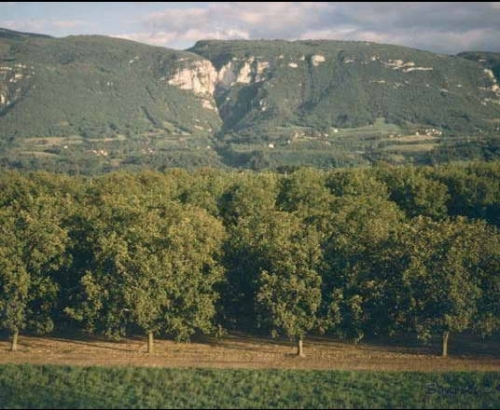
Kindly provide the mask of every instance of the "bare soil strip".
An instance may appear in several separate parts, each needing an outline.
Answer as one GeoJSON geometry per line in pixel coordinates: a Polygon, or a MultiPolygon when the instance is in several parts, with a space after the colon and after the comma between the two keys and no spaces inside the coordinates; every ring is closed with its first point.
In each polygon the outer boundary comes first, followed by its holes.
{"type": "Polygon", "coordinates": [[[412,347],[397,345],[383,345],[364,343],[357,345],[336,342],[326,338],[309,338],[305,344],[306,358],[300,358],[295,355],[295,346],[291,343],[262,338],[257,338],[242,334],[230,334],[220,339],[209,339],[188,343],[178,343],[167,340],[155,340],[155,354],[149,356],[146,352],[146,339],[133,338],[115,342],[93,339],[74,339],[70,338],[21,336],[18,352],[9,352],[9,344],[5,339],[0,342],[0,363],[17,363],[92,366],[141,366],[183,368],[188,367],[269,369],[273,368],[286,369],[318,369],[400,371],[500,371],[499,343],[457,342],[455,349],[451,346],[449,358],[440,358],[435,347],[412,347]]]}

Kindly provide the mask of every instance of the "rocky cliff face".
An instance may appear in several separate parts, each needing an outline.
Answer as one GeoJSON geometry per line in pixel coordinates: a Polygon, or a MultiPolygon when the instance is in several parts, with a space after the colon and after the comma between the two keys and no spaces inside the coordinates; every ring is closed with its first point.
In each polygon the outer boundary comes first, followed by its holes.
{"type": "Polygon", "coordinates": [[[196,60],[189,63],[184,67],[179,67],[176,73],[168,79],[168,84],[174,85],[184,90],[190,90],[195,94],[200,96],[213,95],[217,78],[217,73],[210,62],[206,60],[196,60]]]}
{"type": "MultiPolygon", "coordinates": [[[[219,91],[226,91],[236,84],[252,84],[261,82],[265,80],[271,66],[271,62],[253,56],[245,58],[240,58],[234,57],[228,62],[218,69],[208,60],[197,60],[186,64],[168,79],[168,84],[176,86],[184,90],[190,90],[195,94],[203,97],[212,96],[219,91]]],[[[324,55],[311,55],[310,59],[312,66],[318,66],[325,61],[324,55]]],[[[293,69],[298,67],[298,62],[292,62],[287,65],[293,69]]],[[[306,58],[302,56],[298,59],[303,62],[306,58]]],[[[277,59],[283,59],[284,55],[279,55],[277,59]]]]}
{"type": "Polygon", "coordinates": [[[168,84],[175,86],[182,90],[187,90],[191,91],[202,99],[203,106],[208,109],[217,110],[216,99],[217,95],[228,90],[236,84],[247,85],[261,82],[266,79],[266,73],[270,66],[269,61],[260,60],[254,57],[240,59],[234,58],[218,69],[207,59],[181,62],[183,65],[178,68],[175,73],[167,79],[168,84]]]}
{"type": "Polygon", "coordinates": [[[35,75],[34,67],[29,67],[23,64],[4,65],[0,65],[0,110],[13,104],[22,97],[23,91],[27,86],[28,80],[35,75]]]}
{"type": "Polygon", "coordinates": [[[182,90],[187,90],[192,92],[201,99],[202,106],[207,109],[217,111],[214,95],[215,86],[217,82],[217,73],[209,60],[196,60],[186,63],[177,69],[176,73],[167,79],[167,83],[177,87],[182,90]]]}

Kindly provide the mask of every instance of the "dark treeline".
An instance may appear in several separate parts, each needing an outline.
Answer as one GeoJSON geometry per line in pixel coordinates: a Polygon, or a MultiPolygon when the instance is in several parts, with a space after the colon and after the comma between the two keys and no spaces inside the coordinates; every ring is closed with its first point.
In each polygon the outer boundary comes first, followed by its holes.
{"type": "Polygon", "coordinates": [[[163,172],[115,173],[93,178],[7,171],[0,173],[0,327],[11,334],[14,351],[20,331],[43,333],[70,328],[114,338],[135,334],[148,334],[148,351],[153,351],[153,335],[187,340],[196,333],[215,334],[226,328],[282,336],[295,340],[302,355],[302,341],[309,334],[326,334],[356,342],[371,335],[388,337],[405,332],[425,341],[438,334],[443,340],[442,353],[446,355],[449,334],[471,330],[485,336],[499,331],[500,321],[500,162],[425,168],[380,166],[368,169],[321,170],[303,167],[279,173],[231,172],[207,168],[194,172],[178,169],[163,172]]]}

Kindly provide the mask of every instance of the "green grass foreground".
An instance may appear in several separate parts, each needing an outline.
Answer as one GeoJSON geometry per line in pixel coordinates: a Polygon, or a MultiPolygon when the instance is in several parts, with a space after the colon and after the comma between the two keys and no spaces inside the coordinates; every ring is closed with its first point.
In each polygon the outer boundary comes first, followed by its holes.
{"type": "Polygon", "coordinates": [[[114,368],[15,365],[2,365],[0,369],[0,408],[337,408],[500,408],[500,372],[455,372],[439,373],[273,370],[114,368]]]}

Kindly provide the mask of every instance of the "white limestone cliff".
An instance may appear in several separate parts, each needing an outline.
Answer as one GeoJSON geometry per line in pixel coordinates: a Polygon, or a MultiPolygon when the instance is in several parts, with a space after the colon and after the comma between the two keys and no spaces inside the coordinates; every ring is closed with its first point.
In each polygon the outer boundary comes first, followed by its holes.
{"type": "Polygon", "coordinates": [[[186,64],[183,59],[182,64],[172,76],[167,79],[167,83],[184,90],[190,90],[201,99],[202,106],[207,109],[217,110],[214,96],[217,89],[227,90],[236,83],[247,84],[264,81],[266,72],[270,66],[269,61],[260,61],[253,57],[243,59],[234,58],[217,70],[209,60],[196,60],[186,64]]]}

